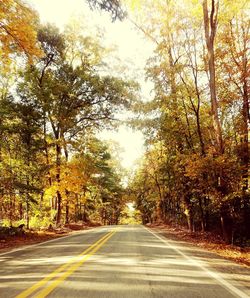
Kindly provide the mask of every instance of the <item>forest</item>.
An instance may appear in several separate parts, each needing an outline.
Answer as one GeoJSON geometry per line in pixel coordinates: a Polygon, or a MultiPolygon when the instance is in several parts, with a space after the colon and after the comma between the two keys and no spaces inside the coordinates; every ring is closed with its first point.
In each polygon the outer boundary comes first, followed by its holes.
{"type": "Polygon", "coordinates": [[[83,21],[81,29],[70,24],[62,32],[52,24],[42,24],[36,11],[25,0],[5,0],[0,3],[0,215],[1,225],[14,225],[25,224],[27,229],[80,221],[111,225],[121,223],[128,202],[133,203],[141,218],[143,224],[160,222],[171,225],[187,227],[190,232],[211,232],[222,237],[228,244],[249,245],[250,235],[249,148],[249,100],[250,54],[249,50],[250,22],[250,1],[210,0],[143,0],[98,0],[87,0],[93,10],[106,10],[114,22],[122,22],[128,18],[144,38],[150,40],[154,46],[154,52],[145,65],[145,79],[153,83],[150,100],[145,101],[138,82],[109,68],[109,62],[113,55],[112,51],[103,45],[101,33],[94,35],[85,30],[83,21]],[[99,139],[97,133],[103,129],[115,129],[119,123],[116,118],[116,114],[127,111],[134,115],[125,121],[127,125],[143,132],[145,136],[145,152],[134,171],[129,174],[129,183],[125,186],[123,182],[124,176],[115,145],[99,139]]]}

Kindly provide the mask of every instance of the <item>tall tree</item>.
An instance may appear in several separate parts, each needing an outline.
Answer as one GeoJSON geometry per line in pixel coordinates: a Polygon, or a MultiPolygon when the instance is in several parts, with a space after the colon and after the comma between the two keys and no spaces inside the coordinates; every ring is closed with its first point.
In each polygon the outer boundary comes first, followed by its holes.
{"type": "MultiPolygon", "coordinates": [[[[61,34],[55,28],[47,27],[39,32],[38,37],[46,56],[38,63],[36,67],[32,67],[26,74],[26,80],[23,85],[26,85],[26,91],[28,95],[40,104],[41,108],[51,127],[55,141],[56,175],[55,179],[58,186],[61,182],[62,149],[67,147],[67,142],[76,137],[79,133],[84,131],[89,128],[99,128],[105,125],[110,125],[114,117],[114,113],[124,107],[129,107],[131,100],[134,98],[133,91],[136,85],[130,82],[125,82],[120,79],[108,76],[101,76],[97,70],[97,65],[91,64],[91,60],[86,59],[78,61],[75,66],[72,59],[68,62],[66,53],[67,49],[66,42],[61,34]]],[[[57,194],[57,223],[59,224],[61,220],[61,206],[62,198],[59,188],[57,194]]],[[[84,39],[82,46],[89,47],[84,39]]]]}

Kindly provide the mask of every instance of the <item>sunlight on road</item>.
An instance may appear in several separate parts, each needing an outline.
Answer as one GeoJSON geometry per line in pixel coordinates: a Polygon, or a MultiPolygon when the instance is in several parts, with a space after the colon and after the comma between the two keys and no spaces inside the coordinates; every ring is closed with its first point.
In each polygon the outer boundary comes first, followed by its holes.
{"type": "MultiPolygon", "coordinates": [[[[220,278],[230,283],[232,288],[241,286],[241,288],[248,287],[249,276],[248,271],[234,264],[231,268],[232,272],[224,271],[228,266],[229,262],[212,254],[197,248],[187,247],[180,241],[169,240],[171,247],[166,245],[141,226],[119,226],[119,231],[110,238],[100,250],[93,254],[89,260],[81,266],[76,266],[74,271],[68,273],[63,271],[55,275],[48,286],[56,284],[56,279],[67,275],[67,279],[57,285],[50,295],[52,297],[61,297],[69,292],[71,297],[82,297],[83,290],[86,297],[116,297],[120,295],[124,297],[141,297],[145,295],[151,297],[149,293],[155,293],[156,297],[188,297],[193,298],[195,294],[204,297],[232,297],[227,287],[223,288],[216,278],[212,277],[193,261],[202,262],[206,266],[218,271],[220,278]],[[178,254],[176,249],[180,250],[185,256],[178,254]],[[192,261],[188,260],[186,256],[192,257],[192,261]]],[[[13,258],[9,254],[9,259],[2,257],[7,266],[1,267],[0,272],[0,288],[2,293],[15,293],[28,289],[50,274],[59,266],[66,264],[73,259],[76,264],[82,260],[79,254],[87,245],[88,239],[93,236],[100,240],[101,231],[105,231],[104,235],[113,230],[107,227],[85,234],[72,236],[39,246],[35,250],[30,249],[26,251],[14,252],[18,256],[13,258]]],[[[39,290],[46,291],[45,283],[39,290]]],[[[8,297],[15,297],[12,294],[8,297]]]]}

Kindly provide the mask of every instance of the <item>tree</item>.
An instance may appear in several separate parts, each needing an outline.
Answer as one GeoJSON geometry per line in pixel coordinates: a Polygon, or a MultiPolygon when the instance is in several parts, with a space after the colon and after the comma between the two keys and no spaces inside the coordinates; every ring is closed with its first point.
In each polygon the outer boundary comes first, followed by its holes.
{"type": "MultiPolygon", "coordinates": [[[[133,91],[136,86],[133,82],[126,82],[120,79],[108,76],[101,76],[96,69],[97,65],[93,64],[86,58],[75,61],[75,65],[71,58],[70,63],[66,56],[67,46],[67,41],[63,36],[58,33],[58,30],[49,26],[39,32],[38,37],[46,56],[40,60],[36,67],[28,69],[24,83],[22,85],[29,97],[39,104],[42,110],[44,115],[51,127],[53,134],[55,149],[56,176],[55,177],[58,187],[61,182],[62,149],[64,150],[67,160],[67,144],[81,132],[91,129],[96,129],[110,124],[114,118],[114,114],[120,109],[124,107],[129,107],[131,100],[134,98],[133,91]]],[[[59,189],[57,191],[57,223],[59,224],[61,220],[61,208],[62,196],[59,189]]],[[[82,47],[90,45],[90,43],[85,43],[82,47]]],[[[86,42],[85,38],[82,42],[86,42]]]]}
{"type": "Polygon", "coordinates": [[[12,205],[10,213],[10,220],[16,218],[16,203],[18,203],[19,215],[21,217],[25,214],[27,228],[29,228],[30,210],[32,204],[38,204],[37,198],[42,193],[42,185],[40,179],[44,169],[42,162],[40,153],[42,146],[40,139],[41,127],[40,115],[35,106],[27,101],[24,97],[19,102],[15,103],[11,97],[0,103],[6,112],[2,115],[4,120],[1,128],[5,142],[3,143],[2,150],[2,156],[1,173],[2,178],[1,182],[2,196],[3,199],[9,197],[9,204],[12,205]]]}
{"type": "Polygon", "coordinates": [[[141,2],[143,9],[135,12],[137,19],[137,28],[144,32],[146,37],[151,39],[155,44],[154,56],[150,58],[147,64],[147,76],[155,84],[153,102],[143,104],[142,120],[139,124],[146,133],[149,148],[145,158],[151,166],[143,167],[144,179],[139,180],[138,189],[142,188],[147,193],[141,205],[146,207],[153,197],[158,210],[151,209],[152,215],[148,216],[147,209],[140,209],[148,220],[163,220],[167,222],[171,217],[175,223],[187,225],[190,231],[199,230],[215,230],[221,220],[222,235],[227,242],[238,241],[244,242],[243,238],[247,236],[247,232],[240,228],[249,206],[247,196],[243,196],[242,184],[247,195],[247,184],[244,177],[248,177],[247,162],[248,151],[247,136],[248,113],[246,108],[248,103],[245,80],[247,76],[247,59],[245,43],[249,25],[244,20],[244,3],[237,1],[233,4],[227,1],[220,1],[221,10],[218,1],[194,1],[149,1],[141,2]],[[164,190],[163,194],[157,198],[158,189],[153,182],[156,177],[159,184],[158,188],[164,190]],[[154,151],[165,158],[151,160],[154,151]],[[243,27],[235,20],[236,16],[244,23],[243,27]],[[162,149],[156,148],[160,141],[162,149]],[[149,113],[145,120],[145,111],[149,113]],[[230,36],[237,36],[232,40],[230,36]],[[239,173],[242,166],[242,175],[239,173]]]}
{"type": "MultiPolygon", "coordinates": [[[[249,89],[247,81],[248,81],[249,58],[247,54],[247,41],[250,29],[248,17],[244,9],[243,11],[237,2],[236,4],[234,13],[228,13],[222,25],[224,30],[223,32],[219,32],[219,37],[223,46],[217,49],[216,53],[218,57],[218,69],[225,79],[222,85],[222,90],[227,90],[227,102],[229,107],[235,106],[237,113],[232,113],[232,117],[234,122],[234,128],[236,139],[233,141],[242,167],[242,203],[244,206],[244,226],[249,226],[249,204],[250,200],[248,192],[249,168],[249,140],[248,136],[249,126],[249,89]]],[[[225,91],[224,91],[221,96],[224,97],[225,91]]]]}

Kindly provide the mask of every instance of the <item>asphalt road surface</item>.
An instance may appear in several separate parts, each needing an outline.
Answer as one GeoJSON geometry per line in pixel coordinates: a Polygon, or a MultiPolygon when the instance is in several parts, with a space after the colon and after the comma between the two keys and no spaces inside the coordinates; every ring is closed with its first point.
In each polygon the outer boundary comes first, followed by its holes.
{"type": "Polygon", "coordinates": [[[58,297],[119,298],[164,297],[185,298],[206,297],[213,298],[250,297],[250,269],[225,260],[216,255],[194,247],[183,242],[170,240],[159,234],[139,225],[137,226],[116,226],[100,227],[36,245],[28,247],[0,255],[0,298],[16,297],[20,298],[29,297],[58,297]]]}

